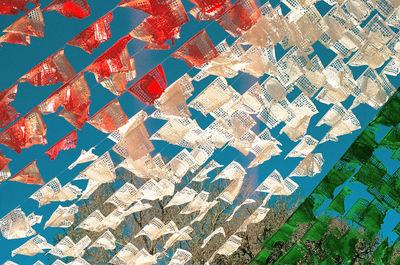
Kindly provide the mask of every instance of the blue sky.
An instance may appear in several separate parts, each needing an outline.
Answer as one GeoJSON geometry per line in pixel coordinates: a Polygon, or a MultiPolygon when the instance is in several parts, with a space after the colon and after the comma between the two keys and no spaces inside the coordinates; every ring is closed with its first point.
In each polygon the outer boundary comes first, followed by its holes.
{"type": "MultiPolygon", "coordinates": [[[[76,71],[81,71],[117,40],[131,31],[146,17],[144,13],[126,8],[114,9],[114,18],[111,24],[112,38],[101,45],[90,55],[78,48],[64,45],[69,40],[100,17],[107,13],[118,4],[120,0],[88,0],[92,14],[87,18],[81,20],[65,18],[55,11],[44,13],[45,27],[45,38],[32,38],[30,46],[7,44],[0,48],[0,90],[6,89],[15,83],[17,79],[45,58],[64,47],[66,56],[76,71]]],[[[55,115],[44,116],[47,127],[48,146],[34,146],[25,150],[19,155],[6,147],[1,146],[2,153],[13,160],[9,165],[12,173],[16,173],[31,161],[37,159],[41,175],[46,182],[55,177],[59,178],[63,185],[74,178],[84,166],[79,166],[70,171],[65,168],[78,157],[81,149],[87,150],[97,144],[95,153],[100,154],[112,147],[112,142],[103,139],[107,136],[86,123],[78,135],[78,146],[75,150],[61,151],[55,160],[51,161],[44,153],[51,146],[74,129],[69,123],[55,115]]],[[[173,51],[206,26],[207,32],[215,45],[227,37],[228,44],[234,40],[215,22],[197,22],[193,17],[189,16],[190,21],[181,28],[181,37],[170,50],[143,50],[144,43],[138,40],[132,40],[128,45],[129,53],[135,57],[137,75],[140,77],[162,62],[169,85],[187,71],[193,76],[198,70],[188,68],[185,62],[168,57],[173,51]]],[[[0,216],[3,216],[13,209],[20,205],[27,214],[33,212],[44,215],[43,224],[52,212],[57,206],[56,202],[38,209],[37,202],[27,198],[40,187],[33,185],[27,185],[15,182],[0,183],[0,216]]],[[[325,161],[323,172],[311,179],[296,177],[292,178],[300,185],[304,197],[308,195],[345,151],[361,130],[359,130],[350,135],[339,137],[339,143],[330,142],[319,145],[315,151],[323,153],[325,161]]],[[[253,175],[260,182],[276,168],[285,177],[294,169],[301,159],[297,158],[282,159],[297,143],[291,142],[285,134],[278,135],[283,123],[270,131],[282,144],[282,155],[273,158],[257,168],[248,170],[248,176],[253,175]]],[[[23,116],[60,86],[60,84],[41,87],[35,87],[27,83],[20,83],[15,100],[12,104],[23,116]]],[[[86,72],[85,77],[91,92],[90,116],[116,97],[109,91],[97,84],[92,74],[86,72]]],[[[213,159],[222,164],[226,165],[234,159],[246,167],[253,156],[245,157],[233,148],[228,147],[215,153],[213,159]]],[[[319,111],[311,120],[308,133],[320,141],[329,129],[326,125],[314,127],[330,106],[313,100],[319,111]]],[[[149,114],[152,108],[145,105],[128,92],[119,98],[123,109],[130,118],[144,107],[149,114]]],[[[26,241],[26,239],[8,240],[0,238],[0,263],[10,258],[11,251],[26,241]]],[[[227,81],[240,93],[245,92],[257,79],[246,74],[242,74],[227,81]]],[[[353,110],[364,128],[377,111],[366,105],[362,105],[353,110]]],[[[171,159],[180,149],[161,142],[155,142],[156,152],[160,151],[164,155],[171,159]]],[[[320,44],[315,44],[314,48],[325,66],[336,56],[320,44]]],[[[191,108],[192,116],[203,129],[214,120],[210,116],[205,117],[191,108]]],[[[41,254],[33,258],[17,256],[12,260],[21,264],[32,264],[36,259],[47,260],[41,254]]],[[[151,136],[165,121],[149,120],[145,123],[151,136]]],[[[0,28],[5,28],[23,14],[15,16],[0,16],[0,28]]],[[[200,82],[194,82],[195,89],[194,96],[212,81],[214,77],[210,77],[200,82]]],[[[33,227],[52,243],[52,236],[57,229],[51,228],[42,233],[40,225],[33,227]]],[[[357,185],[352,196],[365,195],[365,191],[357,185]]],[[[352,68],[356,77],[361,74],[365,67],[352,68]]],[[[252,129],[256,132],[261,132],[266,126],[260,123],[252,129]]],[[[299,93],[298,89],[288,95],[289,102],[293,100],[299,93]]],[[[278,47],[276,51],[278,59],[286,52],[278,47]]],[[[391,78],[395,87],[400,86],[400,79],[391,78]]],[[[192,6],[188,1],[183,0],[186,10],[190,10],[192,6]]],[[[343,105],[349,107],[354,99],[350,97],[343,105]]],[[[45,7],[51,0],[40,0],[41,6],[45,7]]],[[[318,8],[325,10],[327,5],[319,3],[318,8]]],[[[391,213],[392,220],[400,216],[391,213]]],[[[271,1],[272,6],[276,5],[277,1],[271,1]]],[[[259,81],[265,80],[267,76],[265,75],[259,81]]],[[[384,231],[389,234],[389,228],[384,231]]],[[[65,206],[69,203],[61,203],[65,206]]]]}

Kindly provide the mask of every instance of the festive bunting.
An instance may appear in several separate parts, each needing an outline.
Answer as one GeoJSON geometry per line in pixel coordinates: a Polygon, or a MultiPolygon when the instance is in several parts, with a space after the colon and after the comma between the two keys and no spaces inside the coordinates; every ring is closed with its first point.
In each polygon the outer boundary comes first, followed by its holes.
{"type": "Polygon", "coordinates": [[[11,181],[15,181],[27,184],[29,184],[44,185],[45,183],[42,178],[40,174],[39,170],[36,164],[36,160],[34,160],[20,171],[10,178],[11,181]]]}
{"type": "Polygon", "coordinates": [[[209,20],[218,19],[230,6],[231,5],[229,0],[219,0],[215,1],[209,0],[191,0],[189,1],[196,5],[196,7],[191,10],[190,13],[191,14],[198,20],[209,20]]]}
{"type": "Polygon", "coordinates": [[[36,5],[38,5],[39,0],[7,0],[9,1],[5,1],[0,4],[0,14],[3,15],[15,15],[19,13],[19,11],[28,11],[28,10],[25,6],[30,2],[36,5]]]}
{"type": "MultiPolygon", "coordinates": [[[[20,18],[11,25],[2,31],[4,32],[17,33],[25,35],[32,36],[40,38],[44,37],[44,23],[42,13],[40,9],[40,6],[38,6],[20,18]]],[[[37,4],[37,1],[35,0],[35,4],[37,4]]],[[[15,2],[17,1],[12,1],[15,2]]]]}
{"type": "Polygon", "coordinates": [[[31,227],[34,225],[41,222],[42,216],[38,216],[32,213],[27,217],[23,211],[19,208],[16,208],[7,214],[7,215],[0,219],[0,230],[3,237],[7,239],[15,239],[29,237],[36,234],[36,231],[31,227]]]}
{"type": "Polygon", "coordinates": [[[74,17],[78,19],[81,19],[86,17],[90,15],[90,8],[86,1],[87,0],[54,0],[54,1],[50,3],[47,7],[43,9],[44,12],[49,11],[56,11],[62,15],[68,18],[74,17]]]}
{"type": "Polygon", "coordinates": [[[109,133],[116,130],[127,123],[128,119],[126,115],[123,111],[117,98],[109,103],[90,118],[87,122],[93,126],[97,129],[105,133],[109,133]]]}
{"type": "Polygon", "coordinates": [[[39,235],[38,235],[33,238],[32,238],[16,249],[12,251],[12,256],[15,256],[16,254],[29,256],[33,256],[39,253],[44,253],[43,249],[49,249],[53,247],[51,244],[47,243],[46,239],[43,237],[39,235]]]}
{"type": "Polygon", "coordinates": [[[77,135],[76,130],[74,130],[63,138],[49,149],[49,150],[46,151],[46,154],[51,158],[49,159],[54,160],[57,156],[60,150],[67,150],[76,148],[77,140],[77,135]]]}
{"type": "Polygon", "coordinates": [[[113,18],[113,14],[110,12],[96,21],[87,28],[78,34],[72,39],[68,42],[66,44],[73,46],[79,47],[80,48],[88,53],[92,53],[93,49],[97,49],[100,44],[108,40],[111,36],[111,31],[110,24],[113,18]]]}
{"type": "Polygon", "coordinates": [[[0,93],[0,128],[4,128],[5,127],[11,122],[16,119],[19,115],[16,111],[10,104],[15,98],[18,89],[18,85],[16,84],[11,87],[5,90],[0,93]]]}
{"type": "Polygon", "coordinates": [[[6,33],[0,37],[0,46],[2,46],[1,42],[2,43],[6,43],[19,44],[27,46],[30,44],[30,36],[19,33],[8,32],[6,33]]]}

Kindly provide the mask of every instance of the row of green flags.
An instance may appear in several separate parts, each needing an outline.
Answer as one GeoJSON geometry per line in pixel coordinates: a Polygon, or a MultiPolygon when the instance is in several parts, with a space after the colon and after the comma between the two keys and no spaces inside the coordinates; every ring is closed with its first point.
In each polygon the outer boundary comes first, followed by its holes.
{"type": "MultiPolygon", "coordinates": [[[[383,148],[391,152],[391,159],[400,160],[400,90],[398,90],[382,108],[374,119],[367,126],[309,196],[303,201],[282,227],[263,242],[261,251],[250,265],[266,264],[353,264],[357,254],[356,249],[369,244],[374,246],[369,254],[375,265],[400,264],[400,258],[395,259],[393,255],[395,249],[400,247],[400,237],[391,244],[388,239],[378,240],[384,220],[389,210],[393,210],[400,214],[400,167],[393,174],[389,173],[385,163],[378,158],[375,151],[383,148]],[[351,189],[351,183],[355,182],[360,183],[371,196],[358,197],[353,205],[345,205],[345,199],[349,196],[357,196],[358,192],[351,189]],[[341,218],[350,225],[346,232],[342,232],[332,225],[333,216],[341,218]],[[384,128],[389,129],[385,136],[379,140],[378,131],[384,128]],[[311,243],[319,249],[310,254],[307,246],[311,243]],[[290,246],[288,250],[282,251],[282,243],[290,246]],[[314,252],[318,252],[317,256],[314,252]]],[[[398,225],[392,230],[400,236],[400,220],[398,225]]],[[[370,264],[366,260],[365,264],[370,264]]]]}

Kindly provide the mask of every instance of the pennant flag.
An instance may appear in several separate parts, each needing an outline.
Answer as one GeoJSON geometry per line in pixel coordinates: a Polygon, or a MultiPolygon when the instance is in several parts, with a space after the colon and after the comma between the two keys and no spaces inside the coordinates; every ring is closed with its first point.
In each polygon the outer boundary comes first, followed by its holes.
{"type": "Polygon", "coordinates": [[[216,58],[219,54],[204,29],[190,39],[171,55],[173,57],[184,60],[190,67],[199,67],[208,62],[212,59],[216,58]]]}
{"type": "Polygon", "coordinates": [[[152,105],[156,99],[158,99],[163,93],[167,87],[167,83],[162,65],[159,65],[153,69],[144,76],[129,88],[129,91],[143,102],[148,105],[152,105]]]}
{"type": "Polygon", "coordinates": [[[85,163],[96,160],[98,157],[98,156],[92,153],[93,148],[92,148],[87,151],[83,150],[81,150],[81,153],[79,157],[69,166],[68,167],[69,170],[73,169],[77,164],[85,163]]]}
{"type": "Polygon", "coordinates": [[[5,90],[0,93],[0,128],[2,128],[6,127],[9,123],[16,119],[19,115],[16,111],[10,104],[15,98],[17,91],[17,84],[16,84],[11,87],[5,90]]]}
{"type": "Polygon", "coordinates": [[[111,37],[111,33],[110,24],[113,18],[113,14],[110,12],[104,16],[99,19],[87,28],[81,32],[68,42],[66,43],[69,45],[78,47],[90,54],[94,51],[92,50],[97,48],[100,44],[106,41],[111,37]]]}
{"type": "Polygon", "coordinates": [[[49,159],[54,160],[57,156],[60,150],[67,150],[76,148],[77,140],[77,134],[76,130],[74,130],[63,138],[49,149],[46,152],[46,154],[51,158],[49,159]]]}
{"type": "Polygon", "coordinates": [[[19,11],[27,11],[29,10],[25,7],[27,3],[32,2],[30,3],[34,3],[37,7],[39,0],[14,0],[12,1],[2,1],[0,4],[0,15],[15,15],[19,13],[19,11]]]}
{"type": "Polygon", "coordinates": [[[3,156],[0,149],[0,171],[4,169],[8,164],[11,160],[11,159],[6,158],[4,155],[3,156]]]}
{"type": "Polygon", "coordinates": [[[0,219],[0,229],[2,236],[6,239],[16,239],[29,237],[35,235],[36,231],[31,227],[34,225],[41,222],[42,216],[38,216],[32,213],[27,217],[24,212],[20,208],[16,208],[0,219]]]}
{"type": "Polygon", "coordinates": [[[36,110],[35,110],[20,119],[15,123],[9,127],[0,134],[0,143],[5,145],[20,154],[22,148],[28,148],[34,145],[40,144],[44,145],[47,144],[46,135],[46,126],[40,113],[36,110]]]}
{"type": "Polygon", "coordinates": [[[47,240],[43,237],[39,235],[37,235],[26,242],[16,249],[12,251],[12,256],[15,256],[16,254],[30,256],[35,256],[35,255],[40,253],[44,253],[43,249],[49,249],[53,247],[51,244],[47,243],[47,240]]]}
{"type": "Polygon", "coordinates": [[[234,37],[237,37],[245,32],[251,28],[257,21],[260,18],[261,14],[258,9],[254,1],[252,0],[239,0],[230,7],[228,11],[221,16],[218,21],[221,25],[228,33],[234,37]]]}
{"type": "Polygon", "coordinates": [[[74,17],[78,19],[81,19],[86,17],[90,15],[90,8],[86,1],[87,0],[54,0],[53,2],[49,4],[46,8],[43,9],[44,12],[49,11],[56,11],[62,15],[68,18],[70,18],[74,17]]]}
{"type": "Polygon", "coordinates": [[[102,78],[106,78],[110,77],[112,73],[127,73],[132,70],[130,66],[130,62],[126,56],[122,56],[127,44],[132,38],[130,35],[124,37],[119,40],[112,46],[101,55],[90,65],[84,70],[94,73],[98,82],[102,78]]]}
{"type": "Polygon", "coordinates": [[[62,207],[60,204],[58,207],[52,214],[49,219],[45,224],[44,229],[48,227],[60,227],[65,228],[69,227],[73,224],[75,219],[75,215],[78,211],[79,207],[77,205],[73,204],[72,205],[67,207],[62,207]]]}
{"type": "Polygon", "coordinates": [[[229,0],[188,0],[197,6],[188,12],[193,15],[197,20],[212,20],[217,19],[223,14],[224,14],[231,5],[229,0]]]}
{"type": "Polygon", "coordinates": [[[80,130],[83,126],[89,116],[90,98],[90,91],[84,78],[84,74],[80,74],[61,87],[51,95],[42,103],[38,107],[41,113],[48,114],[56,112],[61,105],[64,109],[58,113],[58,116],[61,116],[75,127],[80,130]]]}
{"type": "Polygon", "coordinates": [[[19,33],[7,32],[7,33],[1,36],[0,39],[0,46],[2,46],[1,43],[9,43],[25,45],[26,46],[30,44],[30,36],[19,33]]]}
{"type": "Polygon", "coordinates": [[[20,18],[11,25],[2,31],[5,32],[18,33],[22,34],[36,37],[40,38],[44,37],[44,23],[42,13],[40,9],[40,5],[34,9],[20,18]]]}
{"type": "Polygon", "coordinates": [[[28,82],[35,86],[40,86],[56,84],[60,82],[64,83],[73,76],[75,75],[75,71],[68,61],[64,55],[64,51],[63,49],[56,53],[57,54],[52,55],[37,65],[19,79],[18,78],[18,82],[28,82]]]}
{"type": "Polygon", "coordinates": [[[162,4],[158,6],[157,10],[150,11],[154,14],[146,19],[129,34],[133,37],[149,43],[144,48],[151,49],[168,49],[171,47],[164,43],[171,38],[173,44],[175,39],[179,38],[180,27],[189,21],[185,10],[180,0],[173,0],[162,4]]]}
{"type": "Polygon", "coordinates": [[[177,248],[172,257],[171,258],[170,263],[169,261],[168,265],[182,265],[187,264],[187,263],[190,259],[191,261],[192,255],[190,252],[183,249],[177,248]]]}
{"type": "Polygon", "coordinates": [[[36,160],[35,160],[29,164],[24,168],[12,177],[10,179],[11,181],[15,181],[27,184],[29,184],[44,185],[45,183],[42,178],[40,174],[39,170],[36,164],[36,160]]]}
{"type": "Polygon", "coordinates": [[[116,98],[100,110],[89,119],[87,122],[97,129],[105,133],[110,133],[116,130],[127,123],[128,119],[126,115],[122,109],[118,100],[118,98],[116,98]]]}

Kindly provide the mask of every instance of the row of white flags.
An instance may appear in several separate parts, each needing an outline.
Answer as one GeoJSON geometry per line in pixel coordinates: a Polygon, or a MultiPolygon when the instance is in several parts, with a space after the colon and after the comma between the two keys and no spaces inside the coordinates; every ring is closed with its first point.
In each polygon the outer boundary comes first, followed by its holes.
{"type": "MultiPolygon", "coordinates": [[[[349,0],[339,4],[331,0],[332,7],[322,18],[312,1],[300,4],[295,1],[282,1],[292,10],[284,18],[279,8],[272,8],[268,3],[259,9],[264,14],[256,24],[230,46],[225,41],[216,46],[221,55],[200,68],[200,72],[192,79],[186,74],[169,87],[155,105],[157,109],[149,116],[168,120],[157,132],[149,136],[144,124],[148,116],[143,110],[131,118],[129,123],[108,137],[117,143],[112,150],[126,159],[116,167],[121,167],[148,181],[140,187],[127,182],[104,202],[116,205],[115,210],[105,217],[98,209],[79,224],[77,228],[104,233],[93,242],[87,235],[76,243],[66,236],[53,247],[42,236],[36,235],[12,253],[32,256],[50,248],[49,254],[60,257],[76,257],[72,264],[88,264],[81,257],[86,249],[97,247],[115,249],[115,238],[110,229],[114,229],[129,215],[151,208],[150,201],[171,197],[167,207],[186,205],[179,214],[198,214],[191,223],[179,229],[172,219],[166,224],[155,217],[135,236],[146,236],[152,241],[169,234],[169,238],[163,249],[167,250],[177,241],[191,240],[192,229],[190,225],[203,219],[209,210],[222,201],[233,205],[243,185],[246,171],[240,164],[234,161],[223,169],[214,180],[225,179],[231,182],[217,197],[209,201],[208,192],[193,190],[187,186],[175,192],[175,185],[181,182],[186,173],[199,171],[191,181],[200,182],[207,180],[207,174],[213,170],[223,166],[210,159],[215,149],[228,145],[237,149],[245,155],[252,153],[255,157],[248,167],[254,167],[281,153],[278,142],[268,131],[284,121],[282,130],[291,140],[300,142],[285,157],[302,157],[303,159],[287,178],[283,179],[277,171],[272,172],[254,192],[265,192],[269,195],[242,224],[235,234],[227,235],[221,226],[203,240],[203,248],[215,235],[222,234],[227,240],[210,257],[210,263],[216,255],[230,255],[241,245],[241,238],[236,234],[245,231],[248,225],[262,221],[268,213],[265,203],[273,195],[291,195],[298,187],[290,176],[313,176],[320,172],[324,161],[321,154],[312,153],[318,144],[328,141],[337,141],[339,136],[350,133],[360,128],[360,124],[351,109],[364,102],[374,108],[381,107],[395,90],[385,75],[397,76],[400,71],[400,35],[395,33],[389,26],[399,28],[399,23],[395,16],[400,3],[386,2],[394,8],[393,13],[387,14],[381,2],[369,4],[362,0],[349,0]],[[308,123],[318,111],[311,98],[333,105],[316,126],[324,124],[332,127],[320,141],[307,134],[308,123]],[[261,84],[256,83],[241,95],[232,88],[225,79],[236,76],[240,71],[259,77],[266,73],[270,76],[261,84]],[[150,156],[154,148],[150,140],[160,140],[185,148],[165,165],[160,154],[150,156]],[[312,52],[312,44],[319,41],[339,55],[324,68],[317,54],[310,59],[307,55],[312,52]],[[215,80],[186,105],[193,89],[192,80],[199,81],[208,75],[219,75],[215,80]],[[203,130],[191,116],[189,108],[193,108],[205,115],[209,114],[216,120],[203,130]],[[276,60],[273,46],[279,42],[284,48],[293,46],[280,60],[276,60]],[[254,114],[269,128],[257,135],[250,129],[255,125],[254,114]],[[368,65],[367,69],[355,80],[349,66],[368,65]],[[297,87],[302,93],[290,103],[285,96],[297,87]],[[351,94],[356,99],[348,110],[341,105],[351,94]],[[376,9],[380,13],[375,15],[361,28],[360,24],[376,9]],[[241,44],[253,44],[246,51],[241,44]],[[375,69],[379,68],[387,63],[379,75],[375,69]]],[[[113,182],[116,178],[115,168],[108,151],[99,157],[90,150],[83,153],[70,167],[90,161],[95,161],[73,180],[88,179],[88,185],[84,191],[71,183],[62,186],[56,177],[31,196],[41,206],[49,203],[87,199],[101,184],[113,182]]],[[[30,237],[36,233],[32,226],[42,220],[33,213],[28,216],[20,209],[15,209],[0,220],[1,234],[8,239],[30,237]]],[[[139,249],[129,243],[118,252],[110,262],[114,264],[156,264],[161,253],[151,254],[145,249],[139,249]]],[[[60,205],[46,222],[45,227],[70,227],[79,208],[75,203],[65,207],[60,205]]],[[[187,250],[177,249],[171,259],[169,264],[185,264],[192,256],[187,250]]],[[[231,220],[240,207],[257,201],[247,197],[242,203],[236,206],[227,221],[231,220]]],[[[58,259],[54,264],[66,264],[58,259]]]]}

